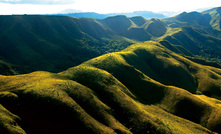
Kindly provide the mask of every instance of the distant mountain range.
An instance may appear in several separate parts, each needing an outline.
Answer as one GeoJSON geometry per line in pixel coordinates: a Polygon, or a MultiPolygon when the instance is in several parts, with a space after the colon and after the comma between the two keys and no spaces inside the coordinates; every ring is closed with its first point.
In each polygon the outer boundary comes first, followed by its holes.
{"type": "Polygon", "coordinates": [[[154,18],[163,18],[167,17],[162,14],[156,13],[149,11],[135,11],[131,13],[117,13],[101,14],[93,12],[83,12],[73,13],[69,13],[53,14],[56,15],[69,16],[74,17],[87,18],[102,19],[106,18],[111,16],[124,15],[128,17],[141,16],[147,19],[154,18]]]}

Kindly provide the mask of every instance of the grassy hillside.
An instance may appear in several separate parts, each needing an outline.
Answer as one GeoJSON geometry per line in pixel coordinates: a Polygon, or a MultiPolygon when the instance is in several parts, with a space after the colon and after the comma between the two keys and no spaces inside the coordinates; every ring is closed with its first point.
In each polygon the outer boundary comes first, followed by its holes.
{"type": "Polygon", "coordinates": [[[158,38],[157,40],[166,40],[173,44],[182,46],[183,47],[194,55],[197,55],[204,58],[205,59],[209,60],[213,60],[220,63],[221,49],[221,45],[220,47],[221,41],[221,39],[207,34],[202,33],[199,29],[192,27],[183,27],[169,32],[168,32],[164,35],[158,38]]]}
{"type": "Polygon", "coordinates": [[[164,19],[165,22],[171,27],[175,28],[185,26],[191,26],[200,28],[204,27],[208,28],[212,27],[210,25],[211,16],[207,14],[203,14],[198,12],[194,12],[186,13],[188,12],[184,12],[176,16],[169,18],[164,19]]]}
{"type": "Polygon", "coordinates": [[[164,22],[168,25],[166,33],[159,37],[154,39],[159,41],[160,40],[166,40],[173,44],[178,45],[183,47],[197,57],[199,57],[210,61],[214,61],[220,63],[221,63],[220,56],[221,52],[220,48],[221,40],[221,33],[219,29],[220,25],[219,23],[220,17],[220,8],[213,8],[215,9],[208,10],[201,13],[197,12],[189,12],[191,13],[184,12],[176,16],[169,18],[163,19],[164,22]]]}
{"type": "Polygon", "coordinates": [[[134,16],[136,17],[131,17],[130,20],[132,20],[137,26],[141,26],[145,23],[146,23],[147,20],[141,16],[134,16]]]}
{"type": "Polygon", "coordinates": [[[170,27],[175,28],[180,28],[186,26],[197,28],[201,33],[211,35],[215,37],[221,38],[220,25],[221,25],[220,21],[221,19],[220,14],[221,12],[220,7],[218,7],[200,13],[198,12],[188,12],[190,13],[184,12],[176,16],[170,18],[166,18],[162,20],[170,27]]]}
{"type": "Polygon", "coordinates": [[[130,27],[135,26],[135,25],[128,17],[121,15],[118,16],[108,17],[103,20],[100,21],[107,27],[113,31],[117,33],[122,34],[126,32],[130,27]]]}
{"type": "Polygon", "coordinates": [[[147,32],[149,32],[152,36],[156,37],[159,37],[165,34],[167,30],[167,25],[162,21],[158,19],[154,19],[154,18],[146,22],[143,26],[147,32]]]}
{"type": "Polygon", "coordinates": [[[120,52],[106,54],[83,63],[58,74],[46,72],[35,72],[28,74],[12,76],[6,76],[0,75],[0,114],[2,115],[0,119],[0,132],[3,133],[57,133],[73,133],[77,132],[86,133],[156,133],[162,134],[169,133],[209,133],[216,132],[220,133],[221,118],[220,107],[221,92],[220,88],[221,82],[220,69],[202,65],[193,62],[171,51],[157,42],[149,41],[147,42],[135,44],[120,52]]]}
{"type": "Polygon", "coordinates": [[[110,50],[115,51],[114,49],[118,50],[123,49],[129,45],[134,41],[127,40],[122,37],[118,35],[113,36],[112,32],[106,28],[95,19],[82,19],[60,16],[52,16],[25,15],[21,16],[0,16],[0,56],[7,60],[10,63],[22,66],[28,66],[37,70],[46,70],[55,72],[64,70],[72,66],[77,65],[89,59],[105,53],[110,50]],[[115,44],[118,44],[118,47],[116,48],[115,44]]]}
{"type": "Polygon", "coordinates": [[[215,29],[220,31],[221,29],[221,8],[219,7],[215,8],[202,12],[204,13],[202,14],[209,14],[211,16],[210,25],[215,29]]]}

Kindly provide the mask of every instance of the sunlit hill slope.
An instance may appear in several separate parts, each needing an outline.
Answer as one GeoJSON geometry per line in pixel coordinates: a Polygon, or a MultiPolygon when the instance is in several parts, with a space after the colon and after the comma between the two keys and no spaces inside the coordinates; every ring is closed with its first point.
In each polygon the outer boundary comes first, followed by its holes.
{"type": "Polygon", "coordinates": [[[73,133],[77,132],[84,133],[175,133],[183,133],[221,133],[221,109],[220,105],[221,93],[221,70],[211,66],[207,66],[195,63],[168,49],[163,46],[170,46],[170,50],[173,45],[163,41],[159,43],[152,41],[134,44],[122,51],[103,55],[85,62],[80,65],[59,73],[40,72],[34,72],[29,74],[10,76],[0,76],[0,115],[0,133],[30,133],[34,134],[45,133],[73,133]]]}

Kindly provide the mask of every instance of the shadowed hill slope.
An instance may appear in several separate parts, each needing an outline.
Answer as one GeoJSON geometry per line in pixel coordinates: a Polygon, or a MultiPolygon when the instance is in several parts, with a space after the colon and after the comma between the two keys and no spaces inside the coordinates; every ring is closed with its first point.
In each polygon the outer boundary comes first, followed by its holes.
{"type": "Polygon", "coordinates": [[[158,39],[159,40],[166,40],[173,44],[182,46],[183,47],[189,51],[194,55],[199,55],[205,58],[212,59],[216,59],[220,60],[221,52],[221,39],[219,38],[217,38],[208,34],[206,34],[202,33],[199,29],[192,27],[181,27],[183,28],[179,28],[171,32],[167,33],[158,39]]]}
{"type": "Polygon", "coordinates": [[[165,34],[167,30],[167,25],[162,21],[158,19],[154,19],[154,18],[146,22],[143,26],[147,32],[148,31],[152,36],[156,37],[159,37],[165,34]]]}
{"type": "Polygon", "coordinates": [[[19,133],[72,133],[76,132],[87,133],[155,133],[159,134],[172,133],[205,133],[220,132],[221,122],[220,102],[221,94],[220,86],[221,82],[220,69],[203,65],[197,64],[173,52],[156,42],[147,42],[135,44],[120,52],[106,54],[88,61],[80,65],[57,74],[46,72],[34,72],[30,74],[11,76],[0,76],[0,114],[2,115],[0,119],[0,132],[19,133]],[[200,93],[206,95],[198,95],[194,93],[200,93]],[[207,97],[210,96],[215,98],[207,97]]]}
{"type": "Polygon", "coordinates": [[[221,29],[221,7],[216,7],[218,8],[214,8],[203,12],[203,14],[209,14],[211,16],[210,25],[215,29],[220,31],[221,29]]]}
{"type": "MultiPolygon", "coordinates": [[[[139,20],[132,18],[131,19],[125,16],[120,15],[118,16],[108,17],[102,20],[99,20],[102,24],[114,33],[115,33],[128,38],[140,41],[144,41],[149,40],[151,39],[152,35],[150,35],[148,31],[146,31],[141,25],[140,27],[140,23],[144,23],[148,20],[142,19],[144,20],[139,19],[139,20]],[[136,24],[137,22],[138,24],[138,25],[136,24]],[[134,20],[135,22],[132,21],[134,20]]],[[[136,16],[135,18],[137,18],[136,16]]]]}
{"type": "Polygon", "coordinates": [[[147,20],[141,16],[134,16],[136,17],[131,17],[130,20],[132,20],[137,26],[141,26],[145,23],[146,23],[147,20]]]}
{"type": "Polygon", "coordinates": [[[210,24],[211,16],[207,14],[203,14],[198,12],[194,12],[186,13],[188,12],[184,12],[174,17],[164,19],[165,22],[171,27],[176,28],[174,27],[190,26],[199,27],[197,28],[205,27],[209,28],[211,27],[210,24]]]}
{"type": "MultiPolygon", "coordinates": [[[[211,61],[215,61],[221,63],[220,56],[220,51],[221,53],[220,46],[221,42],[220,41],[221,37],[221,33],[219,28],[220,26],[220,8],[213,8],[215,9],[208,10],[201,13],[197,12],[188,12],[190,13],[185,12],[173,17],[160,20],[163,21],[166,25],[165,24],[166,28],[164,31],[161,27],[160,32],[162,32],[159,36],[152,34],[150,35],[154,35],[153,40],[166,40],[173,44],[182,46],[183,47],[189,51],[194,55],[198,55],[197,56],[211,61]]],[[[160,27],[153,31],[155,32],[160,29],[160,27]]]]}
{"type": "Polygon", "coordinates": [[[220,38],[221,36],[220,28],[221,24],[220,22],[221,18],[220,14],[221,14],[220,6],[203,12],[202,13],[196,12],[188,12],[190,13],[184,12],[174,17],[163,19],[163,20],[169,27],[174,28],[180,28],[185,26],[197,28],[201,33],[210,35],[216,37],[220,38]]]}
{"type": "Polygon", "coordinates": [[[28,67],[20,66],[13,65],[6,62],[2,60],[0,60],[0,74],[3,75],[12,75],[23,74],[35,71],[35,70],[32,69],[28,67]]]}
{"type": "Polygon", "coordinates": [[[108,27],[108,28],[117,33],[122,34],[126,32],[131,26],[134,26],[134,24],[128,17],[121,15],[117,16],[115,16],[106,18],[102,20],[102,23],[108,27]]]}
{"type": "Polygon", "coordinates": [[[118,51],[124,49],[134,41],[125,40],[122,36],[116,35],[114,36],[112,32],[103,26],[101,23],[94,19],[83,19],[60,16],[53,16],[31,15],[22,15],[20,16],[0,16],[0,56],[7,60],[9,62],[16,65],[24,66],[28,66],[37,70],[46,70],[55,72],[64,70],[72,66],[77,65],[89,59],[100,55],[106,53],[106,51],[118,51]],[[116,42],[119,45],[116,49],[116,42]]]}
{"type": "Polygon", "coordinates": [[[183,47],[179,45],[174,45],[167,41],[163,40],[164,41],[159,41],[159,43],[168,49],[176,53],[181,54],[185,56],[187,56],[194,57],[192,53],[183,47]]]}

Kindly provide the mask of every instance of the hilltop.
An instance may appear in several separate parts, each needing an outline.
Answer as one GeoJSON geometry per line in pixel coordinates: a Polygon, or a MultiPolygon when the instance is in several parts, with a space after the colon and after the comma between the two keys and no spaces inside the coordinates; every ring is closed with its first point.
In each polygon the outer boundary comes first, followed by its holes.
{"type": "Polygon", "coordinates": [[[35,72],[28,74],[12,76],[0,76],[0,101],[1,99],[0,112],[1,116],[0,121],[0,132],[3,133],[55,133],[73,133],[77,132],[86,133],[142,133],[146,132],[151,133],[197,133],[206,134],[216,132],[220,133],[220,127],[221,115],[220,110],[221,88],[221,74],[220,69],[195,63],[161,45],[174,46],[165,42],[158,43],[151,41],[146,42],[134,44],[120,52],[106,54],[87,61],[80,65],[59,73],[39,72],[35,72]]]}

